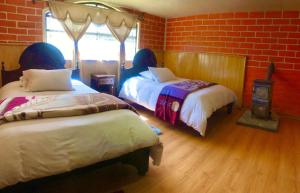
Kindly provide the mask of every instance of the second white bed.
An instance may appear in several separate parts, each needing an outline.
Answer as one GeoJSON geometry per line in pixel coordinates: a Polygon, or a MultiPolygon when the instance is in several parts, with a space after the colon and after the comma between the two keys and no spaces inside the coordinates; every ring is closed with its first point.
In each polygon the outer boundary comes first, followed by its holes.
{"type": "MultiPolygon", "coordinates": [[[[197,131],[203,136],[205,136],[207,120],[212,114],[214,112],[220,108],[235,101],[236,100],[236,96],[233,91],[221,85],[216,85],[210,87],[199,90],[187,96],[183,104],[180,114],[180,120],[193,128],[197,131]]],[[[160,93],[164,86],[177,82],[184,80],[178,78],[177,80],[161,83],[156,82],[150,79],[145,78],[140,76],[136,76],[126,80],[120,92],[119,97],[126,99],[141,105],[149,109],[150,110],[155,111],[155,107],[160,93]]]]}

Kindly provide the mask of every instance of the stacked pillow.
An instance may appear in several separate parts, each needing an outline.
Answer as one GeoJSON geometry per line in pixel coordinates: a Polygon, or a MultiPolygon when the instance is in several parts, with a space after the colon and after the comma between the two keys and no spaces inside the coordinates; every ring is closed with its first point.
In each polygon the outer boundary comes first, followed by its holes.
{"type": "Polygon", "coordinates": [[[167,68],[159,68],[149,67],[149,69],[148,71],[144,71],[140,73],[141,76],[145,78],[150,79],[157,82],[161,82],[159,83],[175,80],[178,78],[173,74],[173,72],[167,68]]]}
{"type": "Polygon", "coordinates": [[[32,92],[37,91],[69,91],[73,90],[71,80],[72,70],[70,69],[45,70],[35,69],[31,69],[29,70],[23,71],[23,75],[20,79],[20,86],[24,87],[25,90],[28,91],[32,92]]]}

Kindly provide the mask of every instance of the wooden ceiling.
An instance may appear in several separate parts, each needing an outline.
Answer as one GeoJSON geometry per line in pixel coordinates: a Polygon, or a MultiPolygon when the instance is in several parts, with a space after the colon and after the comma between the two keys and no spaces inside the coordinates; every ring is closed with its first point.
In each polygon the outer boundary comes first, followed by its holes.
{"type": "MultiPolygon", "coordinates": [[[[106,2],[118,7],[122,7],[135,9],[144,12],[163,17],[171,18],[194,15],[205,13],[235,12],[244,11],[266,11],[289,10],[300,10],[300,0],[104,0],[101,2],[106,2]]],[[[66,0],[69,1],[76,1],[74,0],[66,0]]]]}

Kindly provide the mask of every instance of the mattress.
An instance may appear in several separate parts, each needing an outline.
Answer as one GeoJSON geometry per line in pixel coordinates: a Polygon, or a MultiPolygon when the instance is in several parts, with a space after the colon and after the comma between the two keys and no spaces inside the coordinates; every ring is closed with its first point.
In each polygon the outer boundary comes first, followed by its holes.
{"type": "MultiPolygon", "coordinates": [[[[0,155],[1,159],[0,166],[0,189],[20,182],[25,182],[30,180],[62,173],[78,168],[86,166],[102,161],[114,158],[141,148],[154,146],[159,144],[159,139],[149,126],[142,121],[134,112],[127,110],[116,110],[106,112],[81,116],[55,118],[49,119],[29,120],[6,123],[0,126],[0,155]]],[[[76,81],[73,84],[74,91],[64,92],[27,92],[20,86],[18,82],[13,82],[6,85],[0,90],[0,98],[17,96],[32,95],[67,94],[75,94],[91,92],[96,92],[80,82],[76,81]]]]}
{"type": "MultiPolygon", "coordinates": [[[[237,98],[233,91],[226,87],[221,85],[215,85],[210,87],[199,90],[188,95],[183,104],[180,114],[180,120],[196,130],[203,136],[205,136],[207,120],[212,114],[214,112],[220,108],[237,100],[237,98]]],[[[126,99],[141,105],[149,109],[150,110],[155,111],[155,107],[160,93],[164,86],[185,80],[186,79],[177,78],[176,80],[160,83],[154,81],[150,79],[139,76],[135,76],[125,81],[120,92],[119,97],[126,99]]]]}

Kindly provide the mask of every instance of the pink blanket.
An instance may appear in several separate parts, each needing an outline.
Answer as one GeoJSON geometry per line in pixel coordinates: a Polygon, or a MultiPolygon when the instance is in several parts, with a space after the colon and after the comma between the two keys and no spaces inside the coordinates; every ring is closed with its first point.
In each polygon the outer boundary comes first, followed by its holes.
{"type": "Polygon", "coordinates": [[[39,96],[25,96],[9,98],[0,101],[0,124],[7,122],[24,120],[50,118],[77,116],[108,111],[113,110],[124,109],[128,109],[137,112],[134,108],[127,103],[113,96],[101,93],[94,93],[92,94],[84,94],[71,96],[69,95],[61,95],[39,96]]]}

